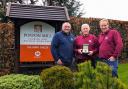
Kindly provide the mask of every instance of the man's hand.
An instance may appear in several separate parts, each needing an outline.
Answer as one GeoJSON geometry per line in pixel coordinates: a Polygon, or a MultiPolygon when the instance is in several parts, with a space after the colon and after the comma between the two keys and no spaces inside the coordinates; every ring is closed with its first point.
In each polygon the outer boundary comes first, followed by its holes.
{"type": "Polygon", "coordinates": [[[111,61],[115,61],[116,60],[114,56],[112,56],[108,59],[111,61]]]}
{"type": "Polygon", "coordinates": [[[78,49],[78,53],[81,54],[82,54],[82,49],[78,49]]]}
{"type": "Polygon", "coordinates": [[[58,65],[62,65],[63,64],[61,60],[59,59],[57,62],[58,65]]]}
{"type": "Polygon", "coordinates": [[[91,56],[93,55],[93,51],[89,51],[88,55],[91,56]]]}

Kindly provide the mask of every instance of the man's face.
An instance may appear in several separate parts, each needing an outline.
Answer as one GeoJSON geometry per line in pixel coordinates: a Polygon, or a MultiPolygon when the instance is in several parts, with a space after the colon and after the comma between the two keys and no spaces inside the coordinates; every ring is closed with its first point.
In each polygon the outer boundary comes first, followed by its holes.
{"type": "Polygon", "coordinates": [[[66,22],[66,24],[65,22],[62,26],[62,31],[66,33],[69,33],[71,30],[71,25],[70,24],[66,22]]]}
{"type": "Polygon", "coordinates": [[[99,23],[101,31],[104,33],[105,32],[109,29],[109,25],[107,21],[102,21],[101,23],[100,21],[100,25],[99,23]]]}
{"type": "Polygon", "coordinates": [[[89,34],[90,28],[88,25],[84,25],[81,27],[81,31],[83,35],[85,35],[89,34]]]}

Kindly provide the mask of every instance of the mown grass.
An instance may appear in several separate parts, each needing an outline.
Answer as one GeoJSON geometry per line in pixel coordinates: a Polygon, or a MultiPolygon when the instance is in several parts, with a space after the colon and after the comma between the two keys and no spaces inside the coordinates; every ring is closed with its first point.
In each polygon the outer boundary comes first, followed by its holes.
{"type": "Polygon", "coordinates": [[[128,63],[124,63],[126,64],[119,64],[118,73],[120,81],[121,79],[122,81],[122,82],[126,84],[128,87],[128,63]]]}

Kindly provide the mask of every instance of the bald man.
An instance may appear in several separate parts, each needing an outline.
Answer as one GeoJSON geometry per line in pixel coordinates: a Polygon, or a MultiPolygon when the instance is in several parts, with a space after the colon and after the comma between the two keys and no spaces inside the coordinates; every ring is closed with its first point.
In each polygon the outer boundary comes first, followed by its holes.
{"type": "Polygon", "coordinates": [[[71,32],[71,26],[69,22],[64,22],[62,25],[62,27],[61,31],[57,32],[54,36],[52,40],[51,47],[51,52],[54,58],[56,64],[60,65],[64,65],[65,66],[70,67],[72,63],[74,54],[73,53],[73,47],[74,37],[72,33],[71,32]]]}
{"type": "Polygon", "coordinates": [[[80,35],[76,37],[74,42],[75,56],[77,60],[77,63],[80,63],[85,61],[90,60],[93,62],[92,65],[95,69],[95,63],[94,62],[96,55],[96,54],[98,51],[98,42],[97,37],[89,33],[90,29],[90,26],[87,24],[83,24],[81,27],[81,35],[80,35]],[[83,53],[83,46],[84,44],[88,45],[88,53],[86,54],[83,53]]]}

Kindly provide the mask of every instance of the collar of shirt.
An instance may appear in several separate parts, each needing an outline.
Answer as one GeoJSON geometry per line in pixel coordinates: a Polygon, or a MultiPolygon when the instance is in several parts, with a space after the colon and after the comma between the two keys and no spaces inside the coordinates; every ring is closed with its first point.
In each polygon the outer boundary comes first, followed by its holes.
{"type": "Polygon", "coordinates": [[[88,34],[84,35],[81,36],[84,38],[89,36],[89,34],[88,34]]]}
{"type": "Polygon", "coordinates": [[[70,33],[67,33],[63,31],[62,32],[63,34],[68,36],[72,33],[68,32],[70,33]]]}

